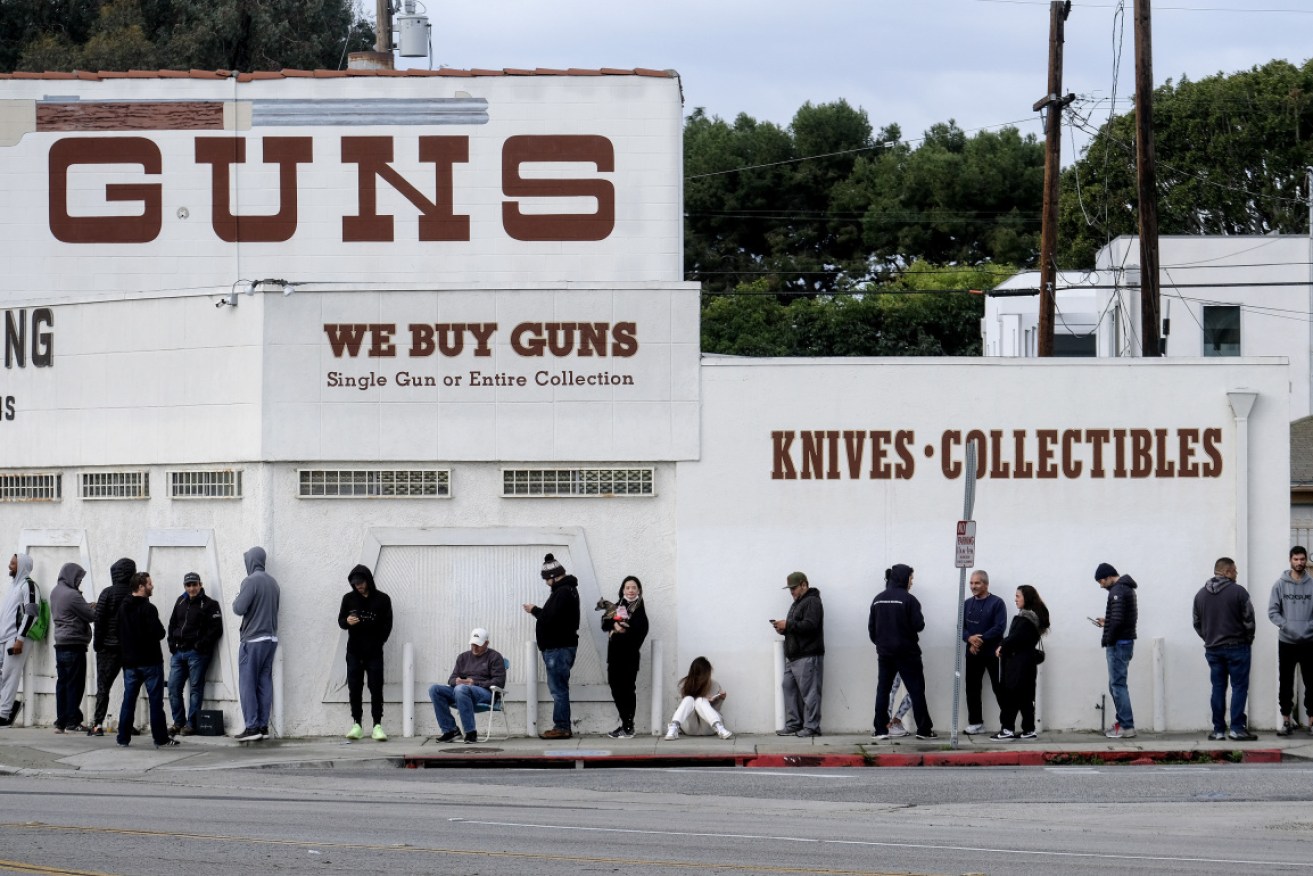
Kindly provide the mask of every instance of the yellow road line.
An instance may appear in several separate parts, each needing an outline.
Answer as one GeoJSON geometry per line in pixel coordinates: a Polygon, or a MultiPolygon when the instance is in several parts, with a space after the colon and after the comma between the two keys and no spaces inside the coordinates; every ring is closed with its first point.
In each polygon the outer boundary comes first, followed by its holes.
{"type": "Polygon", "coordinates": [[[71,870],[15,861],[0,860],[0,871],[35,874],[47,874],[47,876],[109,876],[96,871],[71,870]]]}

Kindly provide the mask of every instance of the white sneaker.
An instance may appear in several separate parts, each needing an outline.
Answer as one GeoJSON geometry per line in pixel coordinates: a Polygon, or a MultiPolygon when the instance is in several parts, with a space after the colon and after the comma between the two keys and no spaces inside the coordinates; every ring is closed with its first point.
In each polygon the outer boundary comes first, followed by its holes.
{"type": "Polygon", "coordinates": [[[720,739],[730,739],[734,735],[722,722],[718,722],[713,726],[720,739]]]}
{"type": "Polygon", "coordinates": [[[680,726],[679,722],[671,722],[668,727],[667,732],[663,739],[666,741],[673,741],[678,739],[680,734],[680,726]]]}
{"type": "Polygon", "coordinates": [[[983,733],[985,728],[983,724],[969,724],[964,731],[967,735],[975,735],[983,733]]]}
{"type": "Polygon", "coordinates": [[[905,737],[909,735],[909,731],[904,727],[900,725],[891,725],[888,730],[888,737],[905,737]]]}

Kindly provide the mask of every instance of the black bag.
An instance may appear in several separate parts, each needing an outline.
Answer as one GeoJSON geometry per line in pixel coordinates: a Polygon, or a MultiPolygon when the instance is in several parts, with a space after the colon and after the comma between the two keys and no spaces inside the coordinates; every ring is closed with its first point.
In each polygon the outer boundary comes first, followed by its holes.
{"type": "Polygon", "coordinates": [[[1035,650],[1034,662],[1037,666],[1041,664],[1045,661],[1046,657],[1045,651],[1041,641],[1035,650]]]}
{"type": "Polygon", "coordinates": [[[198,715],[197,722],[197,734],[204,736],[225,736],[224,725],[224,713],[220,710],[201,710],[198,715]]]}

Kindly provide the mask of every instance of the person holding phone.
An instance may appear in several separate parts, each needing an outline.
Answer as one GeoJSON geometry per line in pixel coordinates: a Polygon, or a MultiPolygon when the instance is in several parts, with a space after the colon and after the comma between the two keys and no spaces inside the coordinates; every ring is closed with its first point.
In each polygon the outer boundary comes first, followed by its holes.
{"type": "Polygon", "coordinates": [[[1120,575],[1110,563],[1099,563],[1094,576],[1099,585],[1107,591],[1107,604],[1104,616],[1093,620],[1102,630],[1101,645],[1105,649],[1109,690],[1115,707],[1116,719],[1112,728],[1104,734],[1109,738],[1132,738],[1137,735],[1128,686],[1129,667],[1133,654],[1138,616],[1136,582],[1128,575],[1120,575]]]}
{"type": "Polygon", "coordinates": [[[784,636],[785,667],[782,685],[786,716],[785,727],[776,732],[781,736],[815,737],[821,735],[821,718],[824,642],[824,611],[819,589],[812,588],[804,572],[796,571],[787,576],[785,588],[789,590],[793,600],[785,620],[769,620],[776,633],[784,636]]]}

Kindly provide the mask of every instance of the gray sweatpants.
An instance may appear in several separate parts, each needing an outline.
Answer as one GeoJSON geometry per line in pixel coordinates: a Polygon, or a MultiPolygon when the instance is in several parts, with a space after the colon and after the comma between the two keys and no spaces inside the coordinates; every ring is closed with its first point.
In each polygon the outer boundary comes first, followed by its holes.
{"type": "Polygon", "coordinates": [[[239,647],[239,696],[245,722],[247,728],[263,728],[268,726],[273,702],[273,689],[272,678],[274,657],[278,643],[274,641],[242,642],[239,647]]]}
{"type": "Polygon", "coordinates": [[[25,640],[23,653],[17,655],[7,654],[8,648],[14,644],[12,640],[0,646],[0,718],[10,718],[27,656],[34,643],[25,640]]]}
{"type": "Polygon", "coordinates": [[[786,729],[796,731],[803,728],[819,733],[821,728],[822,687],[823,675],[823,654],[785,661],[783,684],[784,703],[786,716],[786,729]]]}

